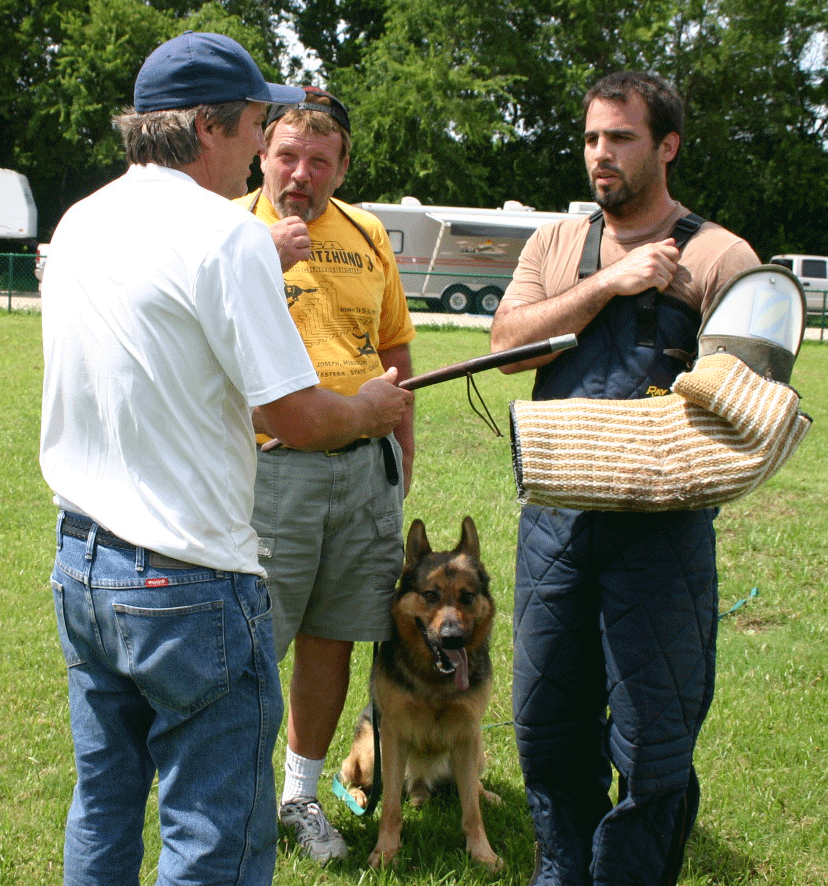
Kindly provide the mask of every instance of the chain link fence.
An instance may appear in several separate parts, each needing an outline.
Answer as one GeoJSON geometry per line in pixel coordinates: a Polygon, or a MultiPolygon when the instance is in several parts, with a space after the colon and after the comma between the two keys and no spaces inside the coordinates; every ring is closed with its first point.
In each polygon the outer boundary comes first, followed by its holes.
{"type": "MultiPolygon", "coordinates": [[[[39,281],[35,272],[36,258],[34,254],[0,254],[0,297],[9,311],[16,309],[40,309],[39,281]]],[[[494,283],[476,292],[464,284],[451,285],[444,294],[452,297],[443,299],[425,296],[415,292],[406,293],[416,307],[418,297],[423,300],[425,308],[447,313],[492,315],[510,278],[502,275],[485,275],[495,278],[494,283]],[[486,300],[487,295],[491,304],[486,300]]],[[[807,337],[823,341],[828,340],[828,292],[810,292],[809,297],[808,324],[810,328],[807,337]]],[[[408,282],[405,275],[415,274],[422,276],[422,271],[401,269],[404,285],[408,282]]],[[[442,278],[460,277],[465,275],[442,272],[431,276],[442,278]]]]}
{"type": "Polygon", "coordinates": [[[39,282],[35,274],[35,254],[0,253],[0,294],[8,310],[30,307],[39,307],[39,282]]]}

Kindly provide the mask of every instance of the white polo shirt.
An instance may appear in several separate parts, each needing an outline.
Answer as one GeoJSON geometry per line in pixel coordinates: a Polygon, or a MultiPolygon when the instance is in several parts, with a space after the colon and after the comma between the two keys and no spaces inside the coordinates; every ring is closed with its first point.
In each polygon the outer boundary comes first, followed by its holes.
{"type": "Polygon", "coordinates": [[[256,536],[250,525],[256,457],[249,409],[319,382],[287,308],[279,259],[266,227],[239,206],[203,188],[186,174],[155,165],[131,166],[125,175],[69,209],[55,232],[42,285],[44,372],[40,463],[58,505],[84,513],[124,540],[178,559],[223,570],[263,574],[258,564],[256,536]]]}

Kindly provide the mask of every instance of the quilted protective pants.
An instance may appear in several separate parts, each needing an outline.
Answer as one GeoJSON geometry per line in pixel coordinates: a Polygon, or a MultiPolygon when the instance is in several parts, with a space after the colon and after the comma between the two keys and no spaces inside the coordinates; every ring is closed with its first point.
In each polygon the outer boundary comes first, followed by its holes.
{"type": "Polygon", "coordinates": [[[558,510],[526,506],[521,514],[517,560],[514,623],[513,711],[519,755],[540,851],[538,886],[672,886],[678,878],[686,840],[698,809],[698,783],[691,763],[695,742],[713,697],[718,598],[712,510],[644,514],[558,510]],[[618,801],[609,800],[613,764],[619,775],[618,801]]]}

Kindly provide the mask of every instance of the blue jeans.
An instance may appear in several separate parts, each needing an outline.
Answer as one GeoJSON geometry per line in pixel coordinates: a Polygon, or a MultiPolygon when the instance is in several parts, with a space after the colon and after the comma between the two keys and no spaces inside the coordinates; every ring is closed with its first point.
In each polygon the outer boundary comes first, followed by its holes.
{"type": "Polygon", "coordinates": [[[176,884],[270,886],[276,857],[277,822],[272,754],[283,711],[269,599],[264,580],[254,575],[227,573],[175,561],[167,562],[147,550],[100,543],[98,527],[93,523],[85,540],[69,534],[61,511],[57,528],[57,551],[52,580],[59,635],[68,667],[69,703],[78,777],[67,821],[64,857],[65,886],[138,886],[143,850],[142,831],[147,799],[156,771],[162,843],[157,882],[161,886],[176,884]]]}

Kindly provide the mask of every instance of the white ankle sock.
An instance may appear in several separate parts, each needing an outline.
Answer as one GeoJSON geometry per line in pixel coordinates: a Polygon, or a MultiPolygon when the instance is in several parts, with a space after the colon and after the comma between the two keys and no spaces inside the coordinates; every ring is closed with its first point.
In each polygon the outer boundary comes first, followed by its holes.
{"type": "Polygon", "coordinates": [[[288,746],[285,761],[285,780],[282,795],[281,802],[285,803],[300,797],[316,798],[319,780],[325,763],[325,758],[318,760],[311,760],[297,755],[288,746]]]}

